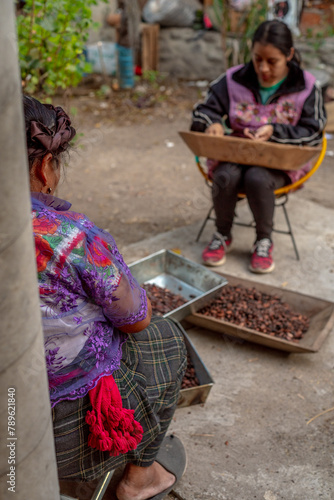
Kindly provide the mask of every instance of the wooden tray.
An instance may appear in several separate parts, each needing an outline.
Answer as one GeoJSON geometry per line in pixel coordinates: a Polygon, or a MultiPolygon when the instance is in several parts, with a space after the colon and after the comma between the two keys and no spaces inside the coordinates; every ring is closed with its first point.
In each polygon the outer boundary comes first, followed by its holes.
{"type": "Polygon", "coordinates": [[[221,320],[203,315],[196,312],[186,318],[187,321],[203,328],[215,331],[269,347],[285,351],[299,353],[306,353],[317,352],[334,326],[334,303],[314,297],[245,279],[235,277],[231,275],[222,274],[228,280],[228,284],[233,286],[238,285],[248,288],[254,288],[261,292],[279,296],[282,300],[290,305],[294,310],[306,315],[310,318],[310,323],[309,328],[302,339],[298,342],[289,341],[275,337],[262,333],[221,320]]]}
{"type": "Polygon", "coordinates": [[[229,136],[219,137],[197,132],[188,132],[180,131],[179,134],[189,148],[196,156],[248,165],[255,165],[282,170],[297,170],[309,161],[316,158],[320,153],[322,147],[314,147],[283,145],[278,143],[253,141],[248,139],[229,136]]]}

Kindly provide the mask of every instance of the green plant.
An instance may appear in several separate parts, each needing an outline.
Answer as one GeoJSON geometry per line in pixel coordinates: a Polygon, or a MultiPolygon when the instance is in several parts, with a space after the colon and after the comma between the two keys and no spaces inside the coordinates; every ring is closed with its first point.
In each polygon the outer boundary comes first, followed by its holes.
{"type": "Polygon", "coordinates": [[[256,29],[260,23],[266,20],[268,9],[268,5],[267,0],[249,0],[242,11],[236,12],[231,6],[229,0],[214,0],[212,10],[215,21],[215,25],[221,26],[222,38],[222,43],[225,59],[225,64],[226,68],[232,65],[245,62],[250,58],[251,46],[251,40],[256,29]],[[232,15],[237,21],[236,26],[232,32],[232,15]]]}
{"type": "Polygon", "coordinates": [[[251,56],[251,41],[256,30],[259,25],[267,19],[268,4],[267,0],[257,0],[256,2],[253,0],[251,4],[248,9],[244,11],[237,26],[241,29],[240,50],[241,56],[239,62],[242,63],[247,61],[251,56]]]}
{"type": "Polygon", "coordinates": [[[97,97],[105,99],[109,97],[112,91],[111,87],[109,85],[105,84],[104,84],[97,90],[96,90],[95,94],[97,97]]]}
{"type": "Polygon", "coordinates": [[[88,37],[88,29],[98,25],[92,21],[91,6],[96,5],[99,0],[26,0],[24,7],[17,17],[17,23],[19,54],[22,82],[25,92],[30,93],[41,91],[50,95],[54,94],[59,88],[64,89],[68,87],[77,85],[85,73],[90,71],[90,65],[85,61],[83,49],[88,37]]]}
{"type": "Polygon", "coordinates": [[[306,30],[306,34],[305,34],[307,45],[312,48],[314,52],[318,52],[318,50],[322,47],[325,42],[325,39],[330,36],[331,31],[330,31],[329,27],[325,26],[324,30],[309,28],[306,30]]]}
{"type": "Polygon", "coordinates": [[[329,25],[328,30],[327,36],[330,37],[334,37],[334,26],[330,26],[329,25]]]}
{"type": "Polygon", "coordinates": [[[313,29],[310,27],[308,27],[306,31],[306,38],[313,38],[313,29]]]}
{"type": "Polygon", "coordinates": [[[165,75],[164,75],[158,71],[154,70],[144,70],[142,76],[142,81],[146,82],[154,88],[158,88],[161,83],[165,80],[165,75]]]}

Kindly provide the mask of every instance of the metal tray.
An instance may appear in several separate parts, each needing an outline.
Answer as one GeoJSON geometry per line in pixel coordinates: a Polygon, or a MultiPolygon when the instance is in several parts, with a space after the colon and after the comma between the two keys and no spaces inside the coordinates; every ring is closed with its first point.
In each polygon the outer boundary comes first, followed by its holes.
{"type": "MultiPolygon", "coordinates": [[[[211,317],[205,316],[196,312],[186,318],[187,321],[203,328],[215,331],[280,350],[298,353],[306,353],[317,352],[334,326],[334,303],[314,297],[245,279],[235,277],[224,273],[224,275],[230,286],[240,285],[247,288],[252,287],[261,292],[279,296],[282,300],[290,305],[294,310],[306,315],[310,318],[310,324],[309,328],[302,339],[298,343],[278,338],[243,327],[238,326],[228,322],[211,317]]],[[[208,299],[205,304],[210,304],[211,299],[208,299]]],[[[202,307],[197,307],[197,311],[202,307]]]]}
{"type": "Polygon", "coordinates": [[[188,354],[195,369],[196,375],[201,385],[181,390],[177,406],[177,408],[191,406],[197,404],[204,404],[214,383],[204,363],[197,352],[196,349],[185,330],[184,330],[180,324],[184,336],[188,354]]]}
{"type": "Polygon", "coordinates": [[[129,265],[132,274],[140,284],[149,283],[168,289],[173,293],[183,296],[187,301],[185,304],[165,314],[164,317],[171,317],[180,321],[190,314],[196,311],[216,295],[228,281],[222,276],[209,270],[203,266],[189,260],[184,257],[169,250],[161,250],[129,265]]]}

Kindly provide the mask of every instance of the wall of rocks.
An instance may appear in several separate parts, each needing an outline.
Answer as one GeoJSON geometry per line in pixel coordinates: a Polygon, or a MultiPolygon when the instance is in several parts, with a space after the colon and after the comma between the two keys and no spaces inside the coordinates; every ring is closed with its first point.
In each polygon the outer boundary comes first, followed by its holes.
{"type": "Polygon", "coordinates": [[[224,71],[224,64],[221,40],[221,35],[215,31],[197,32],[190,28],[164,28],[160,30],[159,43],[159,71],[166,73],[174,77],[189,80],[196,80],[201,79],[212,80],[224,71]]]}
{"type": "MultiPolygon", "coordinates": [[[[189,28],[164,28],[160,30],[159,43],[159,71],[166,73],[177,78],[189,80],[213,80],[221,73],[225,71],[222,53],[222,46],[220,33],[213,31],[208,31],[203,33],[195,31],[189,28]]],[[[305,69],[312,69],[321,82],[326,80],[326,83],[334,84],[334,37],[330,37],[322,40],[317,39],[313,40],[296,40],[296,46],[301,54],[305,69]]]]}

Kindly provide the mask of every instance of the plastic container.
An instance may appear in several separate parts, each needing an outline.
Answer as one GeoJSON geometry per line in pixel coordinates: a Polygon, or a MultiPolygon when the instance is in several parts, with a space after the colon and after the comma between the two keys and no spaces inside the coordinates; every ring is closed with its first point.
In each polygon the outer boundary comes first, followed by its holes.
{"type": "Polygon", "coordinates": [[[118,61],[118,72],[119,82],[120,88],[125,89],[134,88],[134,70],[133,49],[119,45],[117,45],[118,61]]]}
{"type": "Polygon", "coordinates": [[[84,54],[86,59],[92,66],[92,73],[102,74],[106,74],[110,76],[116,75],[117,65],[117,53],[116,44],[112,42],[98,42],[96,43],[87,45],[84,50],[84,54]]]}
{"type": "Polygon", "coordinates": [[[142,12],[142,16],[145,22],[152,24],[158,23],[162,26],[169,27],[190,27],[193,25],[195,18],[195,10],[190,5],[184,4],[178,0],[148,0],[145,5],[142,12]]]}

